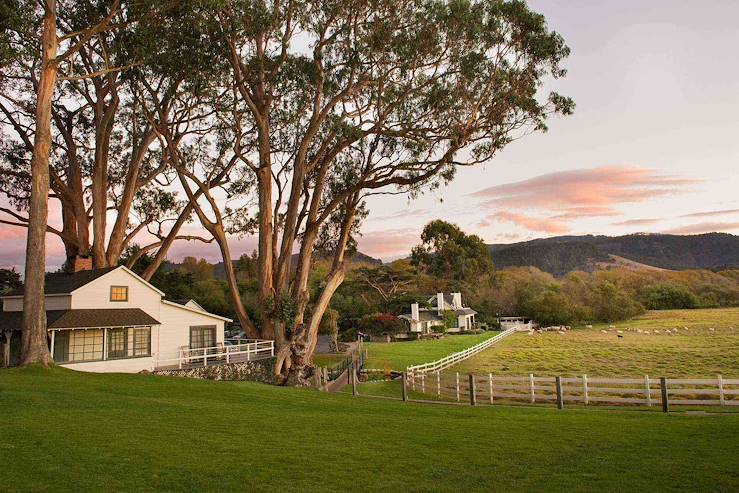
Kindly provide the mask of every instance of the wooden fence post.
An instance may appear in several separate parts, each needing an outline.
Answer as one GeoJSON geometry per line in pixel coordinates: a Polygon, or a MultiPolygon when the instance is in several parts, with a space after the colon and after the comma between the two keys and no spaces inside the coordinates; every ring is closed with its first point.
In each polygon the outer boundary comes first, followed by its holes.
{"type": "Polygon", "coordinates": [[[650,383],[649,376],[645,374],[644,379],[645,389],[646,399],[646,403],[647,407],[652,405],[651,396],[650,383]]]}
{"type": "Polygon", "coordinates": [[[719,374],[717,377],[718,381],[719,397],[720,406],[724,406],[725,404],[724,399],[724,395],[723,380],[722,375],[719,374]]]}
{"type": "Polygon", "coordinates": [[[437,392],[437,398],[440,398],[441,394],[440,389],[440,373],[438,370],[436,374],[437,392]]]}
{"type": "Polygon", "coordinates": [[[488,377],[489,385],[489,396],[490,404],[493,404],[494,399],[493,394],[493,380],[492,373],[489,373],[488,377]]]}
{"type": "Polygon", "coordinates": [[[583,382],[583,400],[585,405],[589,404],[588,384],[587,375],[583,374],[582,378],[583,382]]]}
{"type": "Polygon", "coordinates": [[[666,378],[664,377],[660,377],[662,408],[663,412],[668,413],[669,411],[669,405],[667,385],[666,378]]]}
{"type": "Polygon", "coordinates": [[[557,405],[558,409],[563,409],[564,405],[563,398],[562,386],[561,381],[561,377],[556,375],[555,380],[557,399],[557,405]]]}
{"type": "Polygon", "coordinates": [[[460,393],[459,378],[459,374],[457,371],[456,376],[456,399],[458,403],[460,400],[460,393]]]}
{"type": "Polygon", "coordinates": [[[403,372],[402,377],[402,398],[403,402],[408,400],[407,381],[407,372],[403,372]]]}
{"type": "Polygon", "coordinates": [[[415,373],[412,373],[411,376],[411,387],[414,392],[415,390],[415,382],[416,378],[415,377],[415,373]]]}
{"type": "Polygon", "coordinates": [[[469,384],[470,400],[470,404],[473,406],[477,405],[476,404],[476,392],[474,375],[470,373],[469,376],[469,384]]]}
{"type": "Polygon", "coordinates": [[[533,374],[529,374],[530,392],[530,399],[531,403],[535,403],[535,391],[534,376],[533,374]]]}
{"type": "Polygon", "coordinates": [[[358,395],[357,388],[357,373],[356,369],[352,365],[351,371],[352,395],[356,396],[358,395]]]}
{"type": "Polygon", "coordinates": [[[421,392],[425,394],[425,373],[422,373],[421,376],[421,392]]]}

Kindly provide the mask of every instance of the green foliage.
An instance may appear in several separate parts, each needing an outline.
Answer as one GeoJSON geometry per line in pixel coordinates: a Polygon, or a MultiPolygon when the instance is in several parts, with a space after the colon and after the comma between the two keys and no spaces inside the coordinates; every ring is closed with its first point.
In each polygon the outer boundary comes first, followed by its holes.
{"type": "Polygon", "coordinates": [[[362,332],[374,336],[379,336],[385,334],[394,334],[405,330],[406,326],[403,320],[391,314],[383,313],[376,313],[364,316],[357,322],[357,328],[362,332]]]}
{"type": "Polygon", "coordinates": [[[442,329],[440,330],[454,328],[458,326],[458,319],[454,312],[450,310],[444,310],[441,315],[443,320],[443,326],[435,326],[431,327],[436,331],[436,329],[442,329]]]}
{"type": "Polygon", "coordinates": [[[464,283],[492,272],[493,264],[486,245],[479,236],[466,234],[456,225],[440,220],[435,220],[425,226],[421,236],[422,244],[413,248],[411,257],[413,265],[429,275],[464,283]]]}
{"type": "Polygon", "coordinates": [[[0,294],[6,293],[22,286],[22,283],[20,279],[20,274],[13,269],[8,269],[0,268],[0,294]]]}
{"type": "Polygon", "coordinates": [[[685,289],[669,284],[658,284],[647,289],[646,296],[647,299],[646,304],[647,309],[661,310],[672,309],[685,309],[696,308],[699,303],[697,296],[685,289]]]}
{"type": "Polygon", "coordinates": [[[270,297],[267,301],[266,311],[269,313],[271,318],[282,322],[288,325],[290,325],[297,312],[297,301],[293,298],[287,295],[276,297],[270,297]]]}
{"type": "Polygon", "coordinates": [[[567,325],[571,324],[577,320],[581,319],[583,311],[582,308],[576,305],[555,285],[551,285],[534,294],[529,289],[522,289],[519,293],[519,309],[522,314],[533,319],[542,326],[555,325],[567,325]]]}

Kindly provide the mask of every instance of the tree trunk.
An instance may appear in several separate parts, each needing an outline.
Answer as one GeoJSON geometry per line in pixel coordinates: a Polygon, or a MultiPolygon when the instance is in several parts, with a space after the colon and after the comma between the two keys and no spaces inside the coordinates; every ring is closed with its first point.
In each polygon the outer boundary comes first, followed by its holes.
{"type": "Polygon", "coordinates": [[[51,116],[52,102],[57,76],[56,56],[58,48],[56,30],[56,0],[46,0],[43,23],[42,46],[42,66],[37,92],[36,113],[36,130],[31,165],[31,191],[26,255],[23,311],[22,354],[21,365],[40,364],[47,366],[53,363],[47,344],[47,333],[44,297],[45,255],[45,239],[48,215],[49,173],[49,158],[52,141],[51,134],[51,116]]]}

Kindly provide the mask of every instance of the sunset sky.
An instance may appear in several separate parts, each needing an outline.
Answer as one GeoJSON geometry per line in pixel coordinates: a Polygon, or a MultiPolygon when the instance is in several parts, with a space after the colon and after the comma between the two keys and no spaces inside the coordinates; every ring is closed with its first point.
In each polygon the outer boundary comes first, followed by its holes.
{"type": "MultiPolygon", "coordinates": [[[[565,65],[570,74],[557,83],[556,90],[575,99],[575,115],[550,121],[549,133],[532,135],[514,143],[484,167],[461,169],[451,185],[411,201],[401,196],[384,196],[370,199],[370,217],[365,222],[359,250],[387,260],[408,253],[424,224],[436,217],[451,221],[491,242],[507,243],[539,237],[566,234],[623,234],[639,232],[664,232],[692,234],[714,231],[739,233],[739,65],[736,51],[739,44],[739,1],[621,0],[531,0],[532,7],[545,14],[551,27],[562,34],[573,52],[565,65]]],[[[25,231],[0,225],[0,266],[22,266],[25,246],[25,231]]],[[[216,246],[182,243],[171,248],[170,259],[178,260],[185,255],[195,255],[215,261],[221,260],[216,246]]],[[[49,269],[64,262],[61,243],[49,238],[49,269]]],[[[233,241],[234,257],[252,250],[256,243],[251,237],[233,241]]]]}

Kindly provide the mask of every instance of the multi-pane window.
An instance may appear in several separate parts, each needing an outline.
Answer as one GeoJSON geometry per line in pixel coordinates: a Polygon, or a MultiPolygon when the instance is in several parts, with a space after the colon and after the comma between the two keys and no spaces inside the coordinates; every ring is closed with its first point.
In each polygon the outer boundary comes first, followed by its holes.
{"type": "Polygon", "coordinates": [[[147,356],[151,354],[151,329],[148,327],[144,328],[137,328],[133,329],[133,356],[147,356]]]}
{"type": "Polygon", "coordinates": [[[190,348],[195,349],[213,347],[215,346],[216,338],[215,336],[216,332],[215,326],[194,326],[190,328],[190,348]]]}
{"type": "Polygon", "coordinates": [[[110,301],[115,302],[124,302],[128,301],[128,286],[111,286],[110,291],[110,301]]]}
{"type": "Polygon", "coordinates": [[[108,358],[124,358],[128,356],[128,330],[124,328],[120,328],[116,329],[108,329],[108,358]]]}
{"type": "Polygon", "coordinates": [[[71,330],[69,336],[69,340],[68,361],[91,361],[103,359],[103,329],[88,329],[86,330],[71,330]]]}

